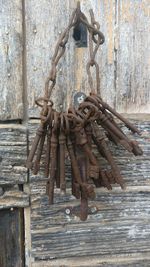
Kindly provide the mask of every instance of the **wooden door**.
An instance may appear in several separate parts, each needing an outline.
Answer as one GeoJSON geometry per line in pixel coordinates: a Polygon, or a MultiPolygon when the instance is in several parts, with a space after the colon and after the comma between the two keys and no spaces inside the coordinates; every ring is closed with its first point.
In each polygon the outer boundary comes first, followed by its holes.
{"type": "MultiPolygon", "coordinates": [[[[150,5],[149,0],[95,0],[81,0],[81,8],[89,18],[88,10],[92,7],[106,40],[97,57],[100,66],[101,80],[101,94],[103,99],[122,113],[141,129],[142,133],[140,137],[134,136],[140,143],[144,151],[143,157],[134,157],[121,149],[112,148],[116,161],[120,167],[127,186],[126,192],[115,186],[112,192],[101,189],[97,191],[97,199],[89,204],[90,211],[87,222],[81,222],[72,210],[80,203],[72,198],[69,189],[66,196],[60,196],[56,190],[55,205],[49,206],[45,190],[46,180],[42,172],[36,177],[26,170],[25,163],[29,149],[39,122],[40,111],[35,104],[35,99],[43,94],[44,84],[50,68],[50,62],[58,37],[69,21],[69,17],[76,5],[77,0],[45,0],[41,1],[33,0],[22,1],[14,0],[0,1],[0,19],[1,37],[0,44],[0,67],[1,73],[0,84],[0,209],[5,210],[1,212],[2,228],[8,230],[9,224],[13,224],[17,236],[18,227],[23,227],[23,223],[18,221],[20,214],[19,208],[23,208],[25,217],[24,227],[25,245],[25,262],[27,267],[69,266],[109,266],[113,267],[124,266],[149,266],[150,256],[150,228],[149,224],[150,196],[149,184],[150,174],[150,144],[149,140],[150,124],[150,96],[149,92],[150,60],[150,37],[149,33],[150,17],[150,5]],[[17,208],[11,219],[4,226],[4,218],[10,217],[7,208],[17,208]]],[[[66,110],[69,103],[75,93],[81,91],[88,94],[90,90],[88,86],[85,66],[88,58],[88,47],[77,47],[71,33],[66,52],[58,67],[58,78],[53,97],[57,110],[66,110]]],[[[15,247],[21,263],[22,256],[22,250],[18,242],[15,247]]],[[[69,181],[71,172],[69,162],[66,162],[66,176],[69,181]]],[[[1,255],[1,261],[6,261],[1,255]]],[[[127,132],[132,139],[131,133],[127,132]]],[[[12,255],[10,250],[8,256],[12,255]]]]}

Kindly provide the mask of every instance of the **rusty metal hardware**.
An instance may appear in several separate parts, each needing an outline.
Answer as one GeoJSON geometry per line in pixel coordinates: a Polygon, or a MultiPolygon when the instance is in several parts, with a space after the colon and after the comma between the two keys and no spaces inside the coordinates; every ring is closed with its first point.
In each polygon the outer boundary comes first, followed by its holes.
{"type": "Polygon", "coordinates": [[[39,171],[41,158],[45,155],[44,169],[47,180],[46,192],[48,195],[50,204],[54,203],[54,191],[55,187],[60,188],[60,192],[66,193],[65,157],[67,152],[69,156],[72,170],[71,180],[72,188],[72,193],[76,198],[81,200],[80,210],[78,214],[82,220],[86,220],[89,212],[88,204],[88,200],[95,198],[95,187],[105,187],[110,191],[113,184],[118,183],[123,189],[125,185],[119,169],[108,146],[106,138],[113,142],[118,146],[121,145],[127,150],[135,155],[142,155],[143,152],[136,141],[130,140],[119,126],[115,119],[119,119],[126,127],[134,133],[140,134],[140,131],[126,119],[106,103],[102,99],[100,95],[100,83],[99,66],[96,60],[96,55],[99,48],[104,42],[105,38],[102,32],[101,34],[99,22],[95,21],[94,15],[92,10],[90,10],[90,23],[80,8],[80,3],[78,2],[77,7],[73,12],[71,16],[67,27],[59,38],[52,58],[51,69],[45,83],[45,91],[44,96],[37,99],[36,104],[42,108],[40,115],[41,122],[32,145],[26,164],[27,168],[32,169],[35,176],[39,171]],[[89,86],[91,91],[89,96],[84,96],[82,103],[69,107],[68,111],[59,113],[53,108],[53,103],[51,99],[51,95],[56,83],[57,69],[58,62],[63,55],[69,38],[69,34],[72,27],[77,27],[82,24],[88,31],[89,43],[89,59],[86,66],[89,86]],[[93,144],[95,144],[97,150],[101,156],[105,158],[109,166],[108,170],[103,168],[101,162],[93,151],[93,144]],[[91,69],[95,68],[95,79],[93,79],[91,69]]]}
{"type": "Polygon", "coordinates": [[[50,159],[50,164],[49,179],[47,185],[47,193],[49,196],[49,203],[51,204],[53,203],[54,191],[54,187],[56,175],[57,163],[57,156],[58,138],[58,132],[57,134],[58,126],[58,121],[59,115],[55,110],[54,112],[53,125],[52,129],[51,142],[50,159]]]}

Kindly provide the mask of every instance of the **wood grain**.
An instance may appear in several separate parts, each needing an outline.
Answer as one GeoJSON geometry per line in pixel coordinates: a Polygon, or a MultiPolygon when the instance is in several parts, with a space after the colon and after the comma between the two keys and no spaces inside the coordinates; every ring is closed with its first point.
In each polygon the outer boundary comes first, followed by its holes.
{"type": "Polygon", "coordinates": [[[148,223],[150,219],[149,214],[150,205],[149,196],[150,193],[144,190],[139,192],[126,192],[116,191],[108,192],[100,190],[97,193],[97,197],[95,201],[89,203],[89,206],[96,208],[97,211],[90,214],[86,222],[81,222],[79,218],[72,212],[73,208],[80,204],[79,202],[68,196],[64,197],[55,196],[55,205],[49,206],[47,197],[45,195],[45,186],[38,183],[31,188],[32,221],[31,222],[32,248],[32,256],[36,261],[41,260],[45,260],[61,258],[76,257],[99,255],[99,257],[115,255],[129,254],[133,256],[137,253],[141,254],[149,251],[150,243],[149,245],[150,228],[148,223]],[[70,209],[71,211],[70,215],[66,215],[66,209],[70,209]]]}
{"type": "Polygon", "coordinates": [[[22,184],[27,182],[27,170],[25,166],[26,159],[27,155],[27,130],[25,126],[14,124],[0,124],[0,185],[15,184],[22,184]]]}
{"type": "Polygon", "coordinates": [[[23,116],[23,93],[22,70],[22,51],[23,47],[22,32],[22,1],[14,0],[8,0],[4,1],[0,0],[0,37],[1,35],[0,42],[0,74],[1,72],[0,79],[0,120],[4,120],[21,119],[23,116]]]}
{"type": "Polygon", "coordinates": [[[116,34],[116,55],[117,59],[116,72],[116,76],[117,81],[116,86],[116,107],[119,111],[123,112],[132,113],[150,113],[150,93],[149,95],[150,82],[149,78],[150,74],[150,37],[149,33],[150,17],[150,4],[149,0],[139,1],[134,1],[130,0],[124,1],[118,0],[120,1],[116,1],[117,5],[116,8],[117,12],[116,17],[116,23],[117,27],[116,34]]]}
{"type": "MultiPolygon", "coordinates": [[[[43,96],[44,90],[44,85],[50,69],[52,55],[54,52],[55,45],[62,30],[66,27],[71,11],[69,8],[69,0],[62,1],[58,0],[53,0],[50,2],[47,0],[42,1],[42,3],[35,0],[31,1],[26,1],[25,5],[26,13],[26,30],[27,48],[26,46],[27,54],[27,83],[28,93],[29,113],[29,117],[39,117],[39,111],[35,105],[35,99],[40,96],[43,96]]],[[[69,77],[67,73],[70,66],[67,62],[69,56],[68,49],[69,49],[71,54],[70,46],[68,48],[64,57],[61,61],[58,67],[58,78],[57,82],[55,99],[56,101],[56,106],[59,110],[62,103],[62,100],[66,98],[66,90],[71,79],[69,77]]]]}
{"type": "MultiPolygon", "coordinates": [[[[29,117],[39,117],[39,112],[35,105],[35,99],[38,97],[43,95],[44,85],[47,76],[50,68],[50,61],[57,41],[59,37],[60,32],[64,30],[68,23],[72,11],[76,6],[76,1],[51,1],[51,5],[49,5],[49,0],[44,0],[42,4],[35,1],[26,1],[26,10],[27,18],[26,22],[27,54],[27,83],[28,91],[29,113],[29,117]]],[[[89,53],[88,48],[76,48],[74,39],[72,37],[72,32],[71,30],[69,42],[64,56],[60,61],[58,68],[58,77],[56,87],[53,96],[56,108],[59,110],[67,108],[72,99],[72,95],[76,92],[81,91],[85,93],[89,93],[89,87],[87,83],[86,65],[89,53]]],[[[115,1],[89,1],[89,5],[86,1],[81,1],[81,7],[88,17],[89,19],[89,8],[93,8],[95,12],[96,18],[100,23],[102,32],[106,35],[106,41],[103,47],[101,48],[97,59],[100,65],[101,79],[101,86],[102,96],[105,96],[105,100],[106,100],[113,105],[115,96],[114,87],[114,71],[113,58],[114,36],[114,31],[113,27],[114,23],[114,10],[113,6],[115,1]]]]}
{"type": "Polygon", "coordinates": [[[17,207],[22,207],[20,208],[28,207],[29,205],[29,195],[23,192],[16,189],[8,189],[8,192],[7,190],[5,191],[4,192],[2,196],[0,196],[0,209],[7,209],[17,207]]]}
{"type": "MultiPolygon", "coordinates": [[[[135,3],[131,0],[125,2],[119,1],[87,1],[81,0],[81,7],[89,19],[88,8],[93,8],[96,18],[101,26],[101,30],[105,36],[105,42],[98,53],[97,60],[100,66],[101,88],[101,94],[104,99],[118,110],[122,112],[132,113],[136,112],[141,113],[149,112],[149,68],[149,36],[148,32],[149,28],[145,25],[149,25],[149,0],[135,3]]],[[[40,4],[35,1],[25,3],[26,7],[27,19],[26,23],[27,35],[27,70],[28,90],[29,112],[29,117],[39,117],[39,112],[34,103],[35,99],[39,96],[43,95],[44,84],[50,68],[50,62],[59,33],[66,27],[70,15],[73,9],[76,5],[76,1],[71,2],[67,0],[62,2],[58,1],[51,1],[51,7],[46,0],[40,4]],[[45,16],[50,19],[45,20],[45,16]]],[[[86,65],[89,53],[88,48],[77,48],[73,39],[70,37],[65,56],[60,62],[58,69],[58,79],[53,98],[55,105],[58,110],[67,108],[75,92],[81,91],[88,94],[90,90],[87,82],[86,65]]]]}
{"type": "Polygon", "coordinates": [[[23,233],[22,216],[23,214],[21,209],[15,209],[13,210],[6,210],[0,211],[0,246],[0,266],[5,267],[23,267],[24,256],[23,255],[23,233]]]}
{"type": "Polygon", "coordinates": [[[128,255],[125,257],[120,255],[120,257],[117,256],[117,257],[110,256],[109,258],[107,257],[103,257],[103,258],[98,256],[94,257],[90,257],[86,256],[87,257],[83,257],[77,256],[79,257],[57,260],[46,261],[41,261],[32,263],[32,267],[51,267],[49,266],[56,267],[61,267],[59,266],[68,267],[94,267],[121,267],[119,266],[124,267],[148,267],[149,265],[149,258],[148,254],[140,255],[140,257],[137,253],[136,258],[136,259],[128,255]]]}

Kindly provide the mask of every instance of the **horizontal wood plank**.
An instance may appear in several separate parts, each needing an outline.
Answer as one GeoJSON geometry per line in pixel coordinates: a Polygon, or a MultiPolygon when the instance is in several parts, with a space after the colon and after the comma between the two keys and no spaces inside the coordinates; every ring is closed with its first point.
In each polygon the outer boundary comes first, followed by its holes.
{"type": "Polygon", "coordinates": [[[45,194],[45,183],[41,184],[34,183],[31,187],[31,216],[32,256],[36,261],[61,258],[73,257],[98,255],[100,257],[114,255],[129,254],[133,255],[137,253],[143,253],[150,252],[150,228],[148,223],[150,219],[150,199],[149,201],[150,192],[141,191],[139,192],[128,192],[114,191],[110,192],[99,190],[95,201],[89,201],[89,205],[91,211],[86,222],[82,222],[74,211],[80,203],[68,194],[65,198],[56,193],[55,200],[55,204],[50,206],[48,203],[48,198],[45,194]],[[68,216],[68,209],[70,213],[68,216]]]}
{"type": "Polygon", "coordinates": [[[136,259],[132,257],[129,254],[125,257],[121,255],[114,257],[112,255],[108,257],[98,257],[100,256],[92,257],[87,256],[85,257],[80,257],[80,256],[72,258],[62,259],[60,260],[42,261],[32,263],[32,267],[51,267],[49,266],[56,267],[61,267],[59,266],[68,267],[94,267],[134,267],[148,267],[149,265],[149,256],[148,254],[144,254],[142,255],[136,254],[136,259]]]}
{"type": "Polygon", "coordinates": [[[23,208],[24,207],[28,207],[29,205],[29,196],[28,194],[18,190],[7,190],[9,191],[4,191],[3,193],[0,197],[0,209],[6,209],[10,208],[19,207],[23,208]]]}
{"type": "Polygon", "coordinates": [[[0,27],[1,31],[0,36],[1,36],[0,41],[0,74],[1,72],[0,81],[0,120],[5,120],[22,119],[23,115],[23,92],[22,69],[22,60],[23,42],[22,19],[22,1],[14,0],[7,0],[5,1],[0,1],[0,27]]]}
{"type": "Polygon", "coordinates": [[[27,156],[27,131],[26,127],[23,126],[18,124],[0,124],[0,185],[17,184],[22,184],[27,182],[27,170],[25,166],[25,164],[27,156]]]}

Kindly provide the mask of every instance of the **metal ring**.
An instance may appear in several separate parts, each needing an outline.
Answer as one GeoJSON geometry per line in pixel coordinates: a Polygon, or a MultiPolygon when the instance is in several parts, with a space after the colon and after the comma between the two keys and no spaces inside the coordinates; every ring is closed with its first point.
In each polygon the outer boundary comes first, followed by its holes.
{"type": "Polygon", "coordinates": [[[42,111],[40,117],[42,122],[47,123],[51,116],[52,111],[52,107],[48,107],[48,112],[47,116],[44,116],[42,113],[42,111]]]}
{"type": "Polygon", "coordinates": [[[53,101],[45,97],[41,97],[37,99],[36,98],[35,102],[38,106],[43,107],[44,105],[45,104],[41,104],[40,101],[45,101],[43,102],[47,103],[47,106],[51,106],[52,108],[53,104],[53,101]]]}

